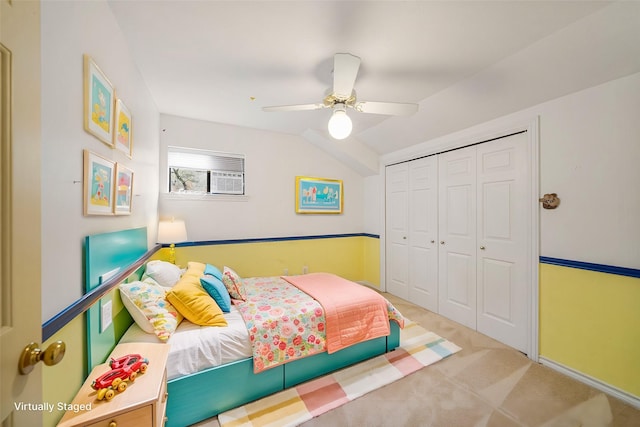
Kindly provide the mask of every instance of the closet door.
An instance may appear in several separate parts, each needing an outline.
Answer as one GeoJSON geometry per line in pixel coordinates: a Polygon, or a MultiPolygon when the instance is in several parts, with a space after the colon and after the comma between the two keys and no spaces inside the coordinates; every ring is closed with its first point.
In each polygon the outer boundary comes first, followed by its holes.
{"type": "Polygon", "coordinates": [[[432,156],[409,162],[409,249],[409,301],[434,312],[438,312],[438,246],[436,242],[438,233],[437,206],[438,202],[437,171],[437,156],[432,156]]]}
{"type": "Polygon", "coordinates": [[[530,274],[527,261],[529,243],[527,233],[531,208],[528,200],[530,175],[527,157],[527,134],[518,134],[477,146],[477,201],[478,261],[477,267],[478,303],[477,330],[519,350],[526,352],[528,339],[528,294],[530,274]]]}
{"type": "Polygon", "coordinates": [[[408,235],[408,163],[396,164],[386,167],[386,288],[388,292],[406,300],[409,300],[408,279],[408,235]]]}
{"type": "Polygon", "coordinates": [[[472,146],[439,155],[439,264],[439,313],[472,329],[476,329],[476,163],[476,147],[472,146]]]}

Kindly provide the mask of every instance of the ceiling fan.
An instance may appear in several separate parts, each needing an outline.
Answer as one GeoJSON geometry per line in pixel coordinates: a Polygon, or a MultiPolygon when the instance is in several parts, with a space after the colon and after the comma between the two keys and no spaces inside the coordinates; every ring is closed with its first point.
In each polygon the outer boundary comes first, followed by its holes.
{"type": "Polygon", "coordinates": [[[334,139],[343,139],[348,137],[352,129],[351,120],[346,113],[347,107],[359,112],[387,115],[409,115],[418,111],[418,104],[406,103],[398,103],[367,101],[357,101],[354,85],[361,61],[359,57],[346,53],[337,53],[334,57],[333,80],[333,88],[324,99],[322,103],[262,107],[267,112],[286,111],[298,111],[330,108],[334,110],[328,125],[329,132],[334,139]]]}

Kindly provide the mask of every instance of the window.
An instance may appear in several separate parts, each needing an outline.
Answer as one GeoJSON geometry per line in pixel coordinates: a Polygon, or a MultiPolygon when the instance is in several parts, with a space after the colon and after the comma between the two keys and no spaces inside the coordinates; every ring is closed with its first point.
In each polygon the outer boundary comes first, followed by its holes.
{"type": "Polygon", "coordinates": [[[178,147],[168,147],[169,189],[169,193],[198,194],[221,194],[244,195],[244,155],[178,147]]]}

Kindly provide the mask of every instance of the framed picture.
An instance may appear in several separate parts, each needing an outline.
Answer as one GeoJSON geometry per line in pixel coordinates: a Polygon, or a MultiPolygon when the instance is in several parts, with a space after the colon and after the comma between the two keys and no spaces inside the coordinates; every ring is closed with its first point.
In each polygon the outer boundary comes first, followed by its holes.
{"type": "Polygon", "coordinates": [[[130,112],[122,100],[117,98],[115,106],[115,121],[116,125],[114,131],[114,139],[113,143],[115,148],[125,153],[130,158],[132,158],[132,117],[130,112]]]}
{"type": "Polygon", "coordinates": [[[114,192],[114,213],[117,215],[127,215],[131,213],[132,200],[133,178],[134,172],[117,162],[116,166],[114,192]]]}
{"type": "Polygon", "coordinates": [[[86,131],[95,136],[109,146],[113,147],[114,111],[114,102],[115,94],[113,86],[107,78],[98,67],[90,56],[84,54],[84,127],[86,131]]]}
{"type": "Polygon", "coordinates": [[[84,215],[113,215],[114,207],[114,191],[115,169],[115,163],[88,150],[84,150],[84,176],[83,183],[84,215]]]}
{"type": "Polygon", "coordinates": [[[296,213],[300,213],[305,214],[309,213],[332,214],[338,214],[342,213],[343,205],[343,185],[342,180],[297,176],[295,188],[296,190],[296,213]]]}

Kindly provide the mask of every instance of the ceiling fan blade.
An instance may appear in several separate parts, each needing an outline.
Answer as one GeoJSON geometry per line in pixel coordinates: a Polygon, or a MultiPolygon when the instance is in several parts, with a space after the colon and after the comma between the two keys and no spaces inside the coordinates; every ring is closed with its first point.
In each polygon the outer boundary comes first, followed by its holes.
{"type": "Polygon", "coordinates": [[[351,96],[361,61],[359,57],[346,53],[339,53],[334,56],[334,63],[333,76],[334,80],[333,91],[333,95],[338,99],[346,99],[351,96]]]}
{"type": "Polygon", "coordinates": [[[357,111],[367,113],[390,115],[409,115],[418,111],[418,104],[404,103],[377,102],[371,101],[362,101],[355,104],[353,108],[357,111]]]}
{"type": "Polygon", "coordinates": [[[307,104],[291,105],[275,106],[271,106],[263,107],[263,111],[267,112],[290,111],[298,111],[313,110],[327,108],[328,106],[322,103],[317,103],[313,104],[307,104]]]}

